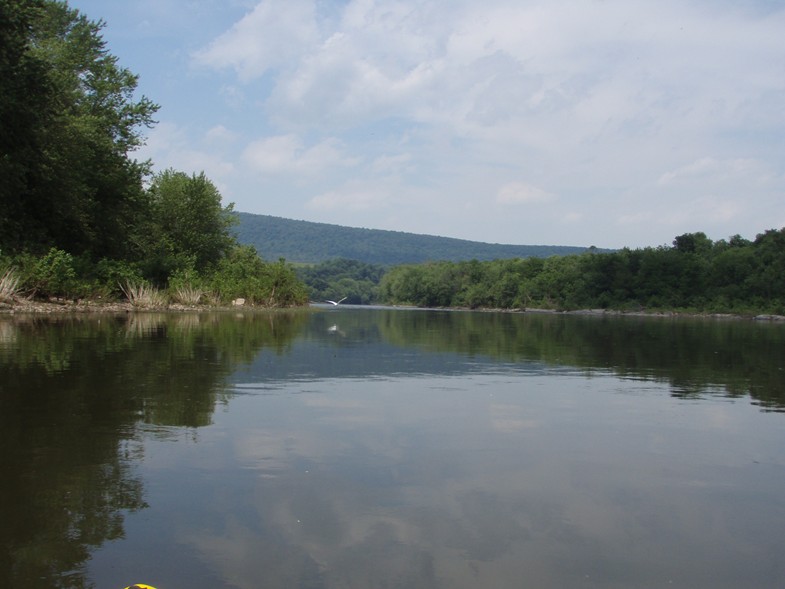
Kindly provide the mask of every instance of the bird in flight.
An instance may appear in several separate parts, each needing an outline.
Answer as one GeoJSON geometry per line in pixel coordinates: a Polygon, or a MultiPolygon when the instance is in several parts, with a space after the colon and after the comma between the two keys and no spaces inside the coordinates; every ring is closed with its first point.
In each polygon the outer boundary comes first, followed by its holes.
{"type": "Polygon", "coordinates": [[[338,301],[326,300],[326,302],[331,303],[331,304],[336,306],[338,305],[349,297],[344,297],[338,301]]]}

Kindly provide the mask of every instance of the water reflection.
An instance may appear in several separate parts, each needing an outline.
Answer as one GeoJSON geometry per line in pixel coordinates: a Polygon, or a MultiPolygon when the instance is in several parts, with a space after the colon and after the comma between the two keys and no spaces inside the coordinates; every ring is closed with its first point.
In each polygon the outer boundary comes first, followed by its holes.
{"type": "Polygon", "coordinates": [[[720,395],[732,398],[749,397],[764,410],[785,411],[785,325],[757,323],[739,320],[675,319],[637,317],[593,317],[553,315],[345,308],[315,315],[306,327],[304,338],[314,345],[301,347],[275,367],[266,366],[254,375],[254,380],[283,379],[317,373],[321,376],[366,378],[373,375],[408,374],[453,374],[476,368],[487,372],[490,364],[498,369],[531,370],[576,370],[585,375],[611,373],[623,378],[667,383],[673,396],[683,398],[720,395]]]}
{"type": "Polygon", "coordinates": [[[144,508],[143,483],[134,469],[145,453],[139,425],[167,426],[194,428],[209,425],[215,406],[228,400],[223,382],[239,363],[252,361],[263,347],[282,353],[305,318],[301,316],[255,316],[228,321],[217,316],[139,315],[99,317],[26,318],[0,321],[0,456],[5,484],[0,487],[0,547],[0,586],[41,587],[84,587],[84,566],[93,548],[123,536],[123,514],[144,508]]]}
{"type": "MultiPolygon", "coordinates": [[[[174,546],[199,562],[164,580],[196,587],[410,587],[520,586],[522,578],[536,587],[592,586],[621,587],[675,584],[692,587],[772,586],[784,571],[776,550],[782,537],[782,455],[769,451],[781,434],[774,420],[749,421],[762,413],[732,405],[663,403],[660,395],[619,395],[614,377],[531,376],[524,384],[501,374],[380,380],[336,379],[284,386],[272,395],[238,397],[201,438],[199,451],[179,453],[177,476],[169,474],[170,463],[147,466],[148,477],[164,482],[168,491],[150,495],[152,517],[134,531],[139,537],[164,536],[135,560],[136,566],[151,560],[153,552],[174,546]],[[198,487],[198,509],[184,509],[178,504],[198,487]],[[169,522],[163,531],[156,518],[169,522]]],[[[107,549],[96,561],[118,563],[123,553],[107,549]]]]}
{"type": "Polygon", "coordinates": [[[599,578],[603,586],[646,586],[676,579],[689,586],[765,586],[783,568],[766,553],[784,539],[775,523],[784,517],[780,414],[785,407],[785,328],[737,321],[687,321],[338,308],[275,314],[138,314],[98,317],[0,319],[0,458],[7,483],[0,492],[0,586],[48,587],[121,586],[144,579],[158,586],[237,587],[265,587],[439,587],[520,586],[523,571],[528,586],[572,586],[599,578]],[[690,560],[716,567],[704,576],[690,560]]]}

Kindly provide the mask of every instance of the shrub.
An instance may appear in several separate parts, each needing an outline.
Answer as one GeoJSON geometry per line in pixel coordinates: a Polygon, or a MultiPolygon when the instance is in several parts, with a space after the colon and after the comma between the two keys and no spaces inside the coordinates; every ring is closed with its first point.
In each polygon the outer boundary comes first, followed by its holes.
{"type": "Polygon", "coordinates": [[[209,285],[214,297],[224,304],[239,298],[245,299],[247,303],[274,307],[290,306],[307,302],[308,298],[307,288],[296,276],[293,269],[282,260],[274,264],[268,263],[261,259],[252,246],[241,246],[236,248],[218,264],[216,271],[210,276],[209,285]]]}
{"type": "Polygon", "coordinates": [[[73,256],[66,252],[57,248],[51,248],[47,254],[34,263],[29,279],[30,285],[37,295],[52,297],[70,297],[76,293],[78,285],[73,256]]]}
{"type": "Polygon", "coordinates": [[[94,272],[97,290],[100,295],[106,297],[121,297],[125,295],[121,285],[132,284],[139,284],[143,282],[143,277],[137,265],[122,260],[102,259],[96,264],[94,272]]]}

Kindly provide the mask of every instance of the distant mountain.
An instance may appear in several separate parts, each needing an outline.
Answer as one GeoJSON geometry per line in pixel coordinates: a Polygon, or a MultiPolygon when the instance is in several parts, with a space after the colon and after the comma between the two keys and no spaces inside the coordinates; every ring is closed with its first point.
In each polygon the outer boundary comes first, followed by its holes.
{"type": "Polygon", "coordinates": [[[236,213],[240,220],[236,230],[239,243],[253,245],[261,256],[270,262],[284,257],[288,262],[317,263],[338,258],[355,260],[370,264],[391,265],[432,261],[459,261],[475,259],[480,261],[511,258],[544,257],[582,253],[589,248],[565,246],[491,244],[459,239],[374,229],[355,228],[246,213],[236,213]]]}

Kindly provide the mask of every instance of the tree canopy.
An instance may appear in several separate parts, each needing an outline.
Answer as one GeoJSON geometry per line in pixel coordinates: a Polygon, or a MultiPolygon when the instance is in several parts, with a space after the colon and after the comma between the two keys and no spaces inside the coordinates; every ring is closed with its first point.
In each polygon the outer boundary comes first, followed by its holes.
{"type": "Polygon", "coordinates": [[[63,2],[52,0],[0,0],[2,60],[0,64],[0,173],[5,180],[0,191],[0,247],[10,252],[29,251],[43,253],[52,246],[95,257],[133,255],[133,233],[145,208],[142,181],[149,165],[132,159],[131,154],[143,141],[142,130],[152,125],[157,106],[146,97],[136,98],[137,76],[118,64],[118,59],[109,53],[100,34],[104,22],[94,22],[63,2]]]}
{"type": "Polygon", "coordinates": [[[188,268],[201,272],[214,267],[235,246],[235,240],[229,231],[237,219],[232,215],[233,203],[223,207],[220,192],[204,173],[190,175],[169,169],[155,175],[148,191],[150,202],[147,266],[156,270],[159,275],[166,276],[173,271],[188,268]]]}
{"type": "Polygon", "coordinates": [[[785,229],[765,231],[750,242],[738,236],[713,242],[702,232],[684,234],[674,238],[673,247],[626,249],[611,253],[590,253],[541,259],[532,258],[481,262],[445,262],[395,267],[386,273],[380,284],[380,300],[389,303],[436,307],[505,308],[539,307],[561,309],[603,308],[628,310],[663,309],[738,313],[755,312],[785,313],[785,229]]]}

